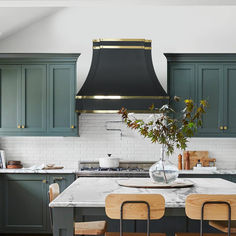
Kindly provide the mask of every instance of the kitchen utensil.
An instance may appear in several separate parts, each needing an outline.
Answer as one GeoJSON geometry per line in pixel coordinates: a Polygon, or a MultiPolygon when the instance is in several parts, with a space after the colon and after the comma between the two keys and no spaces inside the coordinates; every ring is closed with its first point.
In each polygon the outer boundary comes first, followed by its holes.
{"type": "Polygon", "coordinates": [[[49,167],[51,166],[46,166],[42,169],[45,170],[51,170],[62,169],[65,167],[61,166],[55,166],[49,167]]]}
{"type": "Polygon", "coordinates": [[[24,166],[20,165],[7,165],[7,168],[10,169],[20,169],[24,166]]]}
{"type": "Polygon", "coordinates": [[[9,160],[8,163],[8,165],[21,165],[21,161],[9,160]]]}
{"type": "Polygon", "coordinates": [[[119,160],[121,159],[117,158],[111,157],[111,154],[107,154],[108,156],[104,158],[99,158],[99,166],[102,168],[115,168],[119,167],[119,160]]]}
{"type": "Polygon", "coordinates": [[[198,162],[198,160],[200,160],[200,164],[201,162],[203,167],[208,167],[210,162],[214,162],[217,160],[214,158],[210,158],[208,157],[209,155],[208,151],[185,151],[183,152],[184,160],[184,166],[185,168],[186,164],[188,154],[189,154],[190,168],[191,170],[198,162]]]}

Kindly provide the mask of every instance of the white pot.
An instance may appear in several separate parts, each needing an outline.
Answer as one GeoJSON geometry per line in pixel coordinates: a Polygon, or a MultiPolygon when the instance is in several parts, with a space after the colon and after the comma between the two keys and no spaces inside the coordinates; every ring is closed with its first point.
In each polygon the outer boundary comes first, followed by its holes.
{"type": "Polygon", "coordinates": [[[99,158],[99,166],[102,168],[115,168],[119,167],[119,158],[114,158],[109,156],[104,158],[99,158]]]}

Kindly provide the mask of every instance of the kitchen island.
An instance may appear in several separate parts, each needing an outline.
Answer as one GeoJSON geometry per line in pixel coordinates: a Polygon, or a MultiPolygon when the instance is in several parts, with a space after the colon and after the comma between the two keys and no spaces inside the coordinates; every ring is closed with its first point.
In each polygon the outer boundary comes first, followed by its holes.
{"type": "MultiPolygon", "coordinates": [[[[108,194],[113,193],[126,193],[151,194],[156,193],[164,195],[166,210],[165,216],[159,223],[166,224],[169,232],[183,230],[188,231],[188,224],[184,224],[184,228],[179,227],[181,224],[177,222],[179,217],[185,218],[185,209],[184,211],[186,197],[190,194],[196,193],[207,194],[236,194],[236,184],[219,178],[187,178],[194,183],[194,187],[189,188],[159,189],[133,188],[119,186],[118,182],[120,178],[88,178],[79,178],[72,184],[53,201],[49,204],[53,209],[53,235],[56,236],[73,236],[73,221],[76,220],[82,221],[87,220],[93,220],[104,219],[108,220],[105,215],[105,199],[108,194]],[[165,221],[172,221],[172,226],[170,230],[170,223],[165,221]]],[[[136,222],[130,223],[130,222],[126,224],[128,232],[132,230],[137,231],[142,230],[139,226],[141,223],[136,224],[136,222]]],[[[165,227],[158,227],[158,223],[156,221],[154,228],[158,232],[165,231],[165,227]]],[[[112,230],[118,231],[119,227],[113,224],[112,230]]]]}

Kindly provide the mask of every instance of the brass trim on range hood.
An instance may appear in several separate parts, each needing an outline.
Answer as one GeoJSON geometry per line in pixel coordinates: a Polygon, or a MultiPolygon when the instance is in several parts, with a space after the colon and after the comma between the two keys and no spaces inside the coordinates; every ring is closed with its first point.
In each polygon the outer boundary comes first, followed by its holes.
{"type": "Polygon", "coordinates": [[[102,49],[140,49],[149,50],[153,49],[151,47],[139,46],[115,46],[117,45],[111,46],[106,46],[102,45],[100,46],[93,46],[93,49],[97,49],[95,50],[102,49]]]}
{"type": "Polygon", "coordinates": [[[169,99],[169,96],[127,96],[111,95],[96,95],[88,96],[84,96],[80,95],[82,96],[77,96],[74,98],[79,99],[169,99]]]}
{"type": "Polygon", "coordinates": [[[94,39],[93,42],[100,42],[105,41],[109,42],[110,41],[116,41],[131,42],[148,42],[146,43],[152,42],[152,40],[142,39],[130,39],[132,38],[128,39],[123,39],[107,38],[102,38],[100,39],[94,39]]]}

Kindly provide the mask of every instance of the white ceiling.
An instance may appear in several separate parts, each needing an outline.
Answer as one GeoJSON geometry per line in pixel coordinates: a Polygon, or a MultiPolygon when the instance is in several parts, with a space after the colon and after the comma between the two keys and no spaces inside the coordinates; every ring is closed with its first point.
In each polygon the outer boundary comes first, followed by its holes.
{"type": "Polygon", "coordinates": [[[0,0],[0,7],[62,7],[83,6],[87,6],[110,5],[121,5],[121,3],[124,7],[127,5],[197,5],[195,6],[204,5],[215,5],[219,6],[224,5],[236,5],[236,0],[0,0]]]}
{"type": "Polygon", "coordinates": [[[52,14],[63,8],[51,7],[34,7],[36,8],[28,7],[0,7],[0,40],[7,37],[12,34],[13,34],[43,18],[52,14]]]}

